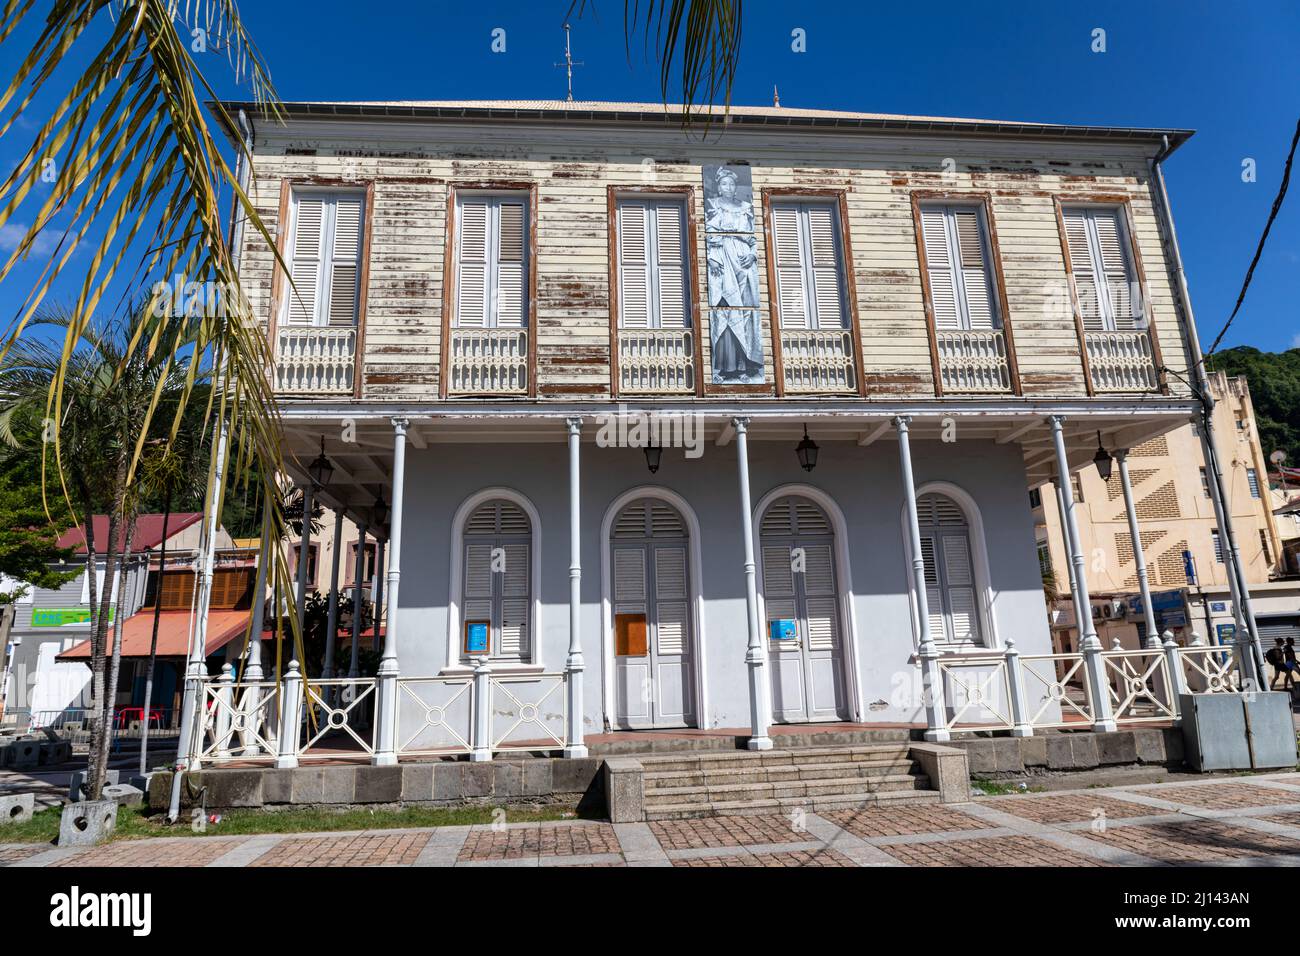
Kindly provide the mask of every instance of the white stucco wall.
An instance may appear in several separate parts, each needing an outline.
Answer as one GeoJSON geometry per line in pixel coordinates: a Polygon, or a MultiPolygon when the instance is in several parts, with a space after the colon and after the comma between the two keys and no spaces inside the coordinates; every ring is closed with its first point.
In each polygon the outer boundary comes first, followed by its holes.
{"type": "MultiPolygon", "coordinates": [[[[435,674],[448,665],[448,600],[452,553],[450,537],[454,514],[467,498],[488,486],[507,486],[528,497],[541,518],[540,619],[536,622],[537,660],[548,671],[562,670],[568,647],[568,495],[566,446],[559,444],[485,446],[467,444],[408,451],[398,641],[403,676],[435,674]]],[[[582,447],[583,633],[587,733],[602,732],[605,709],[602,669],[602,635],[601,523],[612,501],[629,489],[655,484],[675,491],[693,506],[701,531],[706,698],[702,727],[748,727],[749,711],[745,657],[747,630],[735,445],[705,447],[703,457],[687,461],[680,450],[665,449],[661,471],[650,476],[641,450],[601,448],[587,441],[582,447]]],[[[851,711],[860,721],[923,722],[917,673],[909,660],[915,645],[901,517],[903,504],[896,443],[885,439],[864,449],[853,443],[823,442],[819,466],[809,475],[798,466],[792,443],[750,443],[751,495],[756,506],[771,490],[787,484],[810,484],[831,497],[845,516],[852,597],[854,654],[857,678],[849,680],[851,711]]],[[[989,566],[990,602],[998,640],[1014,639],[1022,653],[1050,653],[1050,643],[1021,454],[1018,446],[979,442],[916,442],[912,448],[917,485],[946,481],[964,491],[980,508],[989,566]]]]}

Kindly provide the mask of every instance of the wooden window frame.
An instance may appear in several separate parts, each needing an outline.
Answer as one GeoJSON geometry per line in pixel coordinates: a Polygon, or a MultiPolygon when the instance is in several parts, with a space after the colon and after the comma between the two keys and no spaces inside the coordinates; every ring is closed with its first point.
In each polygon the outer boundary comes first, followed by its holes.
{"type": "MultiPolygon", "coordinates": [[[[528,219],[528,270],[527,283],[528,313],[527,317],[529,386],[525,398],[534,399],[538,396],[537,365],[537,271],[538,187],[535,181],[465,181],[448,183],[445,217],[444,266],[440,350],[439,395],[444,401],[449,398],[448,390],[452,317],[457,303],[456,214],[458,196],[462,193],[522,193],[527,195],[528,219]]],[[[518,399],[522,396],[512,393],[477,393],[470,395],[456,395],[456,399],[478,400],[487,397],[518,399]]]]}
{"type": "MultiPolygon", "coordinates": [[[[698,226],[696,217],[695,190],[694,186],[642,186],[609,184],[607,190],[608,251],[609,267],[610,375],[610,393],[612,398],[619,398],[619,333],[620,297],[618,230],[618,203],[621,197],[676,198],[683,201],[685,221],[687,290],[694,341],[695,397],[704,397],[704,379],[698,248],[698,226]]],[[[675,396],[647,395],[647,398],[670,399],[675,396]]],[[[642,397],[640,393],[631,393],[633,397],[642,397]]]]}
{"type": "Polygon", "coordinates": [[[373,221],[375,184],[373,180],[351,180],[321,177],[281,178],[276,239],[277,260],[273,267],[270,309],[267,327],[268,342],[274,362],[276,341],[285,288],[286,266],[290,263],[289,246],[293,189],[364,193],[362,236],[358,277],[358,300],[352,398],[361,399],[363,392],[362,376],[368,299],[369,271],[373,221]]]}
{"type": "Polygon", "coordinates": [[[855,394],[860,397],[868,396],[866,383],[853,254],[850,236],[846,189],[812,189],[768,187],[760,190],[763,215],[763,232],[767,273],[769,316],[773,354],[776,397],[785,397],[783,358],[781,344],[780,299],[776,276],[774,232],[771,208],[773,201],[831,201],[835,203],[839,224],[842,260],[841,264],[847,299],[846,305],[849,316],[849,328],[853,341],[853,351],[856,368],[855,394]]]}
{"type": "Polygon", "coordinates": [[[982,210],[992,265],[994,293],[1007,349],[1008,365],[1012,395],[1023,396],[1002,260],[993,210],[991,192],[977,191],[912,190],[910,200],[920,272],[924,309],[930,350],[935,397],[944,396],[937,338],[937,330],[922,220],[922,205],[929,203],[943,203],[978,207],[982,210]]]}
{"type": "Polygon", "coordinates": [[[1169,394],[1169,386],[1158,339],[1154,311],[1140,251],[1138,247],[1131,208],[1132,197],[1125,194],[1087,194],[1077,195],[1056,193],[1052,195],[1070,298],[1086,389],[1089,397],[1095,396],[1086,344],[1086,336],[1073,269],[1064,217],[1064,207],[1069,206],[1107,208],[1118,209],[1123,219],[1131,265],[1138,282],[1147,319],[1147,330],[1150,337],[1153,363],[1157,372],[1157,393],[1169,394]]]}

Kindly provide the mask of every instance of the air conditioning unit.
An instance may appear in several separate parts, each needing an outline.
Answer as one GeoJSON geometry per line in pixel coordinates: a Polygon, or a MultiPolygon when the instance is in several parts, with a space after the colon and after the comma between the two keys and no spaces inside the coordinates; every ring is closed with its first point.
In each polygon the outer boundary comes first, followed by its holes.
{"type": "Polygon", "coordinates": [[[1126,602],[1119,600],[1111,600],[1107,604],[1103,605],[1105,618],[1112,620],[1121,620],[1125,618],[1127,607],[1126,602]]]}

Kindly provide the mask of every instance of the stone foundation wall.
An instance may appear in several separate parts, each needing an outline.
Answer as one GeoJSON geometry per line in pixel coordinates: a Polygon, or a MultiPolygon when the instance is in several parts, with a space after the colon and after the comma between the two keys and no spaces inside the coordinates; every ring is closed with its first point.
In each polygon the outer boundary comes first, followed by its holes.
{"type": "MultiPolygon", "coordinates": [[[[354,765],[314,765],[288,769],[260,768],[213,768],[185,774],[181,805],[187,808],[201,804],[210,809],[272,806],[331,807],[383,804],[425,805],[549,803],[573,806],[576,810],[602,812],[605,804],[600,759],[538,758],[484,762],[444,761],[386,766],[354,765]]],[[[172,773],[161,771],[150,776],[148,803],[152,810],[165,810],[169,806],[172,773]]]]}
{"type": "Polygon", "coordinates": [[[1121,730],[1109,733],[1077,732],[1046,733],[1024,738],[1002,737],[954,739],[944,745],[966,750],[971,775],[1004,773],[1012,774],[1035,770],[1068,771],[1094,770],[1100,767],[1137,765],[1182,766],[1184,761],[1184,745],[1182,733],[1178,728],[1143,728],[1121,730]]]}

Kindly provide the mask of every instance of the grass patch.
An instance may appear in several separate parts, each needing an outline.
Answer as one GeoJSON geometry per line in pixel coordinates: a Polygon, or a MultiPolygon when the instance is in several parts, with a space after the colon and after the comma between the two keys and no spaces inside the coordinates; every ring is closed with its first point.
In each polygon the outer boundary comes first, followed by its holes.
{"type": "MultiPolygon", "coordinates": [[[[177,825],[169,825],[163,813],[148,814],[139,808],[120,808],[113,840],[148,837],[215,836],[382,829],[419,828],[493,823],[502,810],[508,823],[541,822],[574,818],[573,810],[555,806],[513,806],[501,807],[468,805],[452,807],[409,807],[398,809],[294,809],[276,810],[234,809],[221,814],[219,822],[204,821],[201,827],[192,823],[189,811],[183,811],[177,825]]],[[[53,842],[58,835],[61,807],[39,810],[30,821],[0,827],[0,843],[53,842]]]]}
{"type": "Polygon", "coordinates": [[[1043,788],[1036,786],[1026,786],[1019,782],[997,781],[977,778],[973,778],[971,782],[972,788],[987,796],[997,796],[1021,794],[1029,792],[1042,792],[1043,788]]]}

